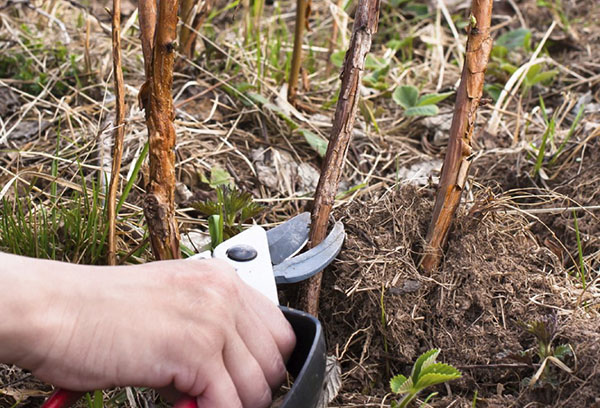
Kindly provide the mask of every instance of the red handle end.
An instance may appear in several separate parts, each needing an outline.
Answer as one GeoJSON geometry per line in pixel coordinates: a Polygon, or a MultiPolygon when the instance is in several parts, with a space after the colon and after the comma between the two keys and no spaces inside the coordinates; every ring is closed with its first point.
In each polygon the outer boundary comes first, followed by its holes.
{"type": "Polygon", "coordinates": [[[42,406],[42,408],[68,408],[83,396],[86,392],[79,392],[57,389],[45,402],[42,406]]]}
{"type": "Polygon", "coordinates": [[[197,408],[196,399],[191,397],[185,396],[187,397],[182,397],[174,406],[173,408],[197,408]]]}
{"type": "MultiPolygon", "coordinates": [[[[58,389],[43,403],[42,408],[68,408],[85,395],[85,392],[78,392],[58,389]]],[[[173,408],[197,408],[196,399],[191,397],[183,397],[175,404],[173,408]]]]}

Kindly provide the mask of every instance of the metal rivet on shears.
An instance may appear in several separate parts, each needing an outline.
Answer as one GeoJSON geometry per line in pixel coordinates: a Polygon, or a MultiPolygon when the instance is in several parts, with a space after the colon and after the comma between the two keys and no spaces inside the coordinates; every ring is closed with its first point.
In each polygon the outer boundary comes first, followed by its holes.
{"type": "Polygon", "coordinates": [[[242,244],[233,246],[226,250],[226,254],[229,258],[235,261],[242,262],[250,261],[256,258],[258,254],[256,249],[249,245],[242,244]]]}

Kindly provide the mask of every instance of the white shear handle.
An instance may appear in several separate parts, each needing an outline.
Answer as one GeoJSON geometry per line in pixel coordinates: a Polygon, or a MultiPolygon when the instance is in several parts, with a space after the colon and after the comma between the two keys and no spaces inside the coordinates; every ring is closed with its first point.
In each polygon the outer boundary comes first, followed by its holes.
{"type": "Polygon", "coordinates": [[[230,263],[235,269],[239,277],[247,284],[260,292],[276,304],[279,305],[278,297],[266,232],[262,227],[255,225],[238,234],[217,246],[212,253],[209,251],[205,251],[188,258],[191,259],[206,259],[215,258],[222,259],[230,263]]]}

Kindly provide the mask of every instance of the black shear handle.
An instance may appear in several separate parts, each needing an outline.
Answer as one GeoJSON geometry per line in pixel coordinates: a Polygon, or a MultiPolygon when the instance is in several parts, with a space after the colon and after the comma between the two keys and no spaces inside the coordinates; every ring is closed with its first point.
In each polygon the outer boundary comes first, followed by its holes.
{"type": "Polygon", "coordinates": [[[297,310],[280,306],[283,313],[292,326],[296,336],[296,345],[287,365],[288,372],[295,377],[293,385],[284,398],[281,408],[313,408],[317,406],[322,390],[326,366],[326,348],[324,334],[321,324],[313,315],[297,310]]]}

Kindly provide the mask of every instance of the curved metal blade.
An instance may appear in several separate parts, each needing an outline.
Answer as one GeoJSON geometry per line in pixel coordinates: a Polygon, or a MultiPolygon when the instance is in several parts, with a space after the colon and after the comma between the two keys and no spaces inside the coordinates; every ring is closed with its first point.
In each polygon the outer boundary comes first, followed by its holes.
{"type": "Polygon", "coordinates": [[[288,258],[298,253],[308,241],[309,234],[310,216],[310,212],[305,212],[296,216],[276,227],[267,231],[267,239],[272,263],[275,265],[279,264],[288,258]]]}
{"type": "Polygon", "coordinates": [[[323,269],[332,262],[341,250],[345,237],[344,226],[339,220],[334,226],[329,235],[317,246],[302,254],[287,260],[273,267],[273,271],[275,278],[277,284],[286,283],[295,283],[307,279],[323,269]]]}

